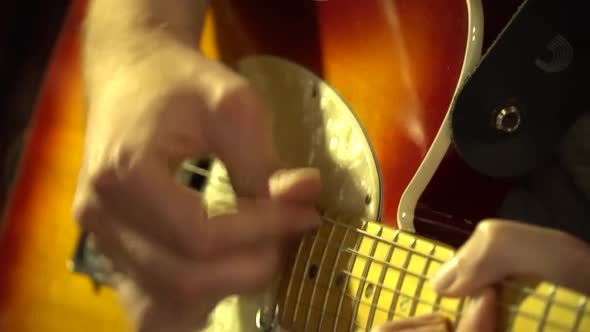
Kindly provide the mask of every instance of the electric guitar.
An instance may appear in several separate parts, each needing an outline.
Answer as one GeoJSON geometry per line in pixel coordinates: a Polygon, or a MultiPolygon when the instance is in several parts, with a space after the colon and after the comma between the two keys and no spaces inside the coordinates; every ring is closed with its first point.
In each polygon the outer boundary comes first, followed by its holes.
{"type": "MultiPolygon", "coordinates": [[[[283,160],[291,166],[313,166],[321,169],[325,188],[320,200],[324,223],[319,230],[304,237],[293,254],[291,267],[269,291],[252,297],[232,296],[222,301],[212,314],[208,331],[346,331],[367,330],[386,321],[438,311],[456,323],[470,300],[439,297],[425,282],[471,233],[479,220],[493,215],[511,184],[476,172],[461,157],[452,143],[451,109],[461,87],[516,8],[514,4],[473,0],[437,0],[385,1],[378,0],[262,1],[250,7],[246,1],[215,1],[208,15],[201,44],[204,53],[237,69],[261,91],[273,113],[277,144],[283,160]],[[477,188],[477,199],[472,198],[473,188],[477,188]]],[[[101,267],[102,258],[81,235],[70,213],[82,153],[84,108],[80,62],[80,33],[87,2],[74,0],[51,59],[9,203],[0,240],[0,330],[14,332],[93,331],[130,332],[130,325],[112,290],[95,285],[109,282],[101,267]]],[[[518,331],[590,331],[590,305],[586,296],[539,280],[512,279],[502,282],[501,327],[518,331]]],[[[198,176],[206,183],[200,189],[211,212],[220,213],[233,205],[233,195],[223,164],[215,159],[205,169],[188,160],[177,176],[189,186],[198,176]]],[[[500,123],[498,129],[510,129],[514,122],[500,123]]]]}

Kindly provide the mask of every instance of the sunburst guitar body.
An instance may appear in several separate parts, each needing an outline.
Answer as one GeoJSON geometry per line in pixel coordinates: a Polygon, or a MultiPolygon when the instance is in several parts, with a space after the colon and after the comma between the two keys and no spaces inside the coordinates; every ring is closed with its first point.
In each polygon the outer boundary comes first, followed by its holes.
{"type": "MultiPolygon", "coordinates": [[[[494,215],[508,186],[477,174],[463,163],[453,148],[449,119],[453,99],[487,47],[517,6],[500,1],[481,4],[478,0],[399,0],[256,1],[216,1],[209,11],[201,43],[203,52],[242,72],[261,91],[273,113],[276,141],[283,159],[292,166],[320,167],[325,187],[320,203],[325,222],[319,230],[304,237],[291,256],[292,262],[277,283],[256,297],[230,296],[213,311],[207,331],[366,331],[383,322],[438,311],[456,323],[470,300],[442,298],[431,290],[426,281],[469,235],[480,219],[494,215]],[[478,188],[478,200],[471,198],[473,188],[478,188]]],[[[80,232],[70,212],[82,153],[85,108],[80,63],[81,26],[88,4],[83,0],[73,2],[48,68],[4,219],[0,243],[0,330],[10,332],[104,331],[121,332],[133,330],[112,289],[94,284],[100,277],[90,256],[81,261],[71,260],[78,248],[80,232]]],[[[520,331],[590,331],[590,306],[585,296],[542,281],[508,280],[502,283],[500,327],[520,331]]],[[[205,174],[204,196],[213,214],[231,206],[233,197],[222,163],[215,161],[205,170],[188,161],[178,177],[183,182],[205,174]]]]}

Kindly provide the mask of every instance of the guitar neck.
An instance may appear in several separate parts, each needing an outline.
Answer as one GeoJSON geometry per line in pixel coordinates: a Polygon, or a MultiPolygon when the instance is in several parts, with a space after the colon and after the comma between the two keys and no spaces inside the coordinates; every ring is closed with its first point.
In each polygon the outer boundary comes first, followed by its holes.
{"type": "MultiPolygon", "coordinates": [[[[324,330],[346,331],[367,330],[385,322],[439,311],[456,324],[468,306],[469,298],[450,298],[440,296],[431,289],[428,280],[454,254],[454,250],[447,246],[372,222],[357,221],[347,222],[326,218],[323,225],[317,232],[302,239],[293,266],[284,282],[280,295],[281,311],[280,321],[282,326],[291,331],[324,330]]],[[[527,279],[504,280],[500,285],[499,308],[500,317],[499,326],[501,330],[530,331],[590,331],[590,308],[587,297],[572,291],[544,281],[527,279]]]]}

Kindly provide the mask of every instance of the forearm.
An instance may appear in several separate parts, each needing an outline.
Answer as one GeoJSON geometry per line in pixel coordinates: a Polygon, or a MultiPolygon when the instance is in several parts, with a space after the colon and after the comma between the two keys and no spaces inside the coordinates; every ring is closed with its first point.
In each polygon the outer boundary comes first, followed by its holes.
{"type": "Polygon", "coordinates": [[[165,48],[173,43],[186,47],[198,48],[203,23],[208,0],[91,0],[84,25],[83,41],[83,62],[86,84],[94,88],[96,80],[112,79],[114,74],[121,68],[125,68],[147,56],[155,50],[165,48]]]}
{"type": "Polygon", "coordinates": [[[155,29],[164,29],[173,36],[186,42],[193,42],[198,41],[202,26],[205,11],[208,0],[176,0],[172,1],[162,0],[91,0],[86,21],[86,36],[88,41],[99,41],[105,38],[131,37],[136,34],[155,29]]]}

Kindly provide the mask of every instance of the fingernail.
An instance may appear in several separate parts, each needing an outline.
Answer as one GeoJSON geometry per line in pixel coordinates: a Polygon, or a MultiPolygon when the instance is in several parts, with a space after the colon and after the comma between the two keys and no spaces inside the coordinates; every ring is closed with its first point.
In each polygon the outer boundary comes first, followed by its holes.
{"type": "Polygon", "coordinates": [[[433,290],[437,292],[442,292],[449,288],[455,280],[457,276],[457,258],[455,257],[449,261],[444,264],[435,274],[430,280],[430,284],[433,290]]]}

